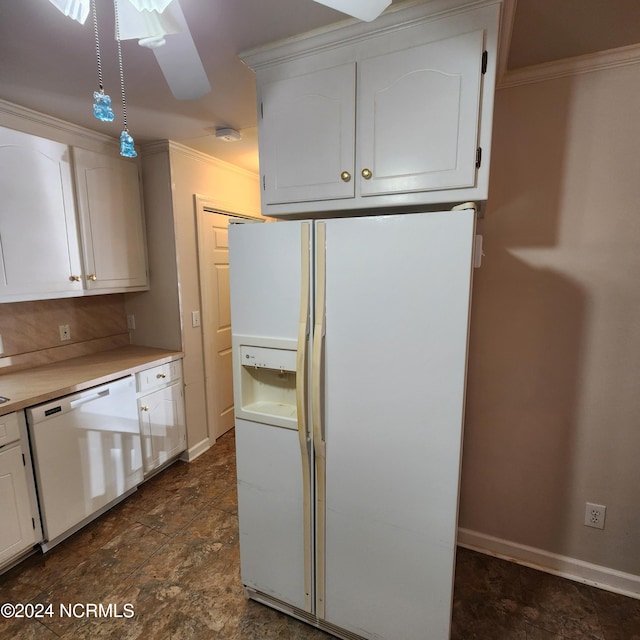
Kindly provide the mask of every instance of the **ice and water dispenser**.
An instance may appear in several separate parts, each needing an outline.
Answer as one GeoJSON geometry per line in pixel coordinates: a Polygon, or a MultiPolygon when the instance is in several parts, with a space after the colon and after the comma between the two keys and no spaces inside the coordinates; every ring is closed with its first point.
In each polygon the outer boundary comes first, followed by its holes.
{"type": "Polygon", "coordinates": [[[234,387],[236,416],[257,422],[297,429],[296,384],[296,344],[288,341],[259,339],[254,338],[249,340],[236,339],[234,346],[236,363],[234,367],[234,387]]]}

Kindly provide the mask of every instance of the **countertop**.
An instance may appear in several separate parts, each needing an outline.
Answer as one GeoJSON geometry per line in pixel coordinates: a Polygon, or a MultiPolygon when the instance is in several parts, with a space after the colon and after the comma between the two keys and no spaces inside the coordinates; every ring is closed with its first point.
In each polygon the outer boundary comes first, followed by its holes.
{"type": "Polygon", "coordinates": [[[0,405],[0,415],[9,413],[62,396],[108,382],[122,376],[132,374],[150,367],[166,363],[183,356],[182,352],[156,348],[130,345],[79,357],[29,369],[4,374],[0,374],[0,395],[10,400],[0,405]]]}

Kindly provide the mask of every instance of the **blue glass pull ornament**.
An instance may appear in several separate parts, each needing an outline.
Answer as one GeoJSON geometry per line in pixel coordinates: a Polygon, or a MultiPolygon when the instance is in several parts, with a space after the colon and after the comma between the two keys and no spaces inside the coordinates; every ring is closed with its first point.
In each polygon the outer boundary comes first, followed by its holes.
{"type": "Polygon", "coordinates": [[[137,157],[137,153],[134,146],[134,141],[132,137],[127,130],[123,130],[120,135],[120,154],[125,157],[129,157],[133,158],[137,157]]]}
{"type": "Polygon", "coordinates": [[[102,91],[94,91],[93,96],[94,100],[93,109],[94,116],[98,119],[104,122],[111,122],[115,119],[115,115],[111,107],[111,97],[102,91]]]}

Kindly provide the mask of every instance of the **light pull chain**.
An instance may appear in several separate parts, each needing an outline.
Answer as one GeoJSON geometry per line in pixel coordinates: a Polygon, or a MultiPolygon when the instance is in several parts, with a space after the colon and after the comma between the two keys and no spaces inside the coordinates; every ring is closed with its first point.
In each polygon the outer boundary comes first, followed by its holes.
{"type": "Polygon", "coordinates": [[[123,115],[123,129],[120,135],[120,155],[127,157],[137,157],[137,153],[134,146],[134,141],[128,130],[127,124],[126,103],[125,92],[124,73],[121,46],[118,11],[118,0],[114,0],[114,5],[117,47],[121,88],[121,92],[123,115]]]}
{"type": "Polygon", "coordinates": [[[93,109],[94,116],[98,119],[105,122],[110,122],[114,120],[115,116],[111,106],[111,97],[104,92],[101,58],[98,29],[96,6],[95,0],[91,0],[91,5],[94,28],[98,73],[99,90],[93,92],[93,96],[94,100],[93,109]]]}

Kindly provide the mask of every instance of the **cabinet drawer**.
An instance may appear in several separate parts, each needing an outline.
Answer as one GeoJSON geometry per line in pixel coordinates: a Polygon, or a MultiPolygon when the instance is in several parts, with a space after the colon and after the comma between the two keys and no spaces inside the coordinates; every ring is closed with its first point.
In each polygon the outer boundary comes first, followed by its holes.
{"type": "Polygon", "coordinates": [[[0,416],[0,447],[20,439],[20,433],[17,413],[12,413],[0,416]]]}
{"type": "Polygon", "coordinates": [[[181,360],[177,360],[145,370],[136,374],[137,392],[142,394],[154,389],[167,385],[180,379],[182,374],[181,360]]]}

